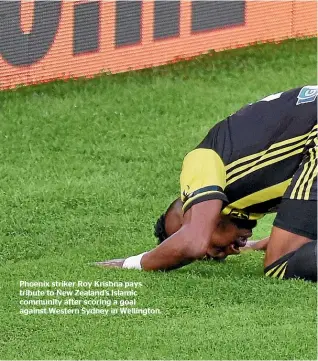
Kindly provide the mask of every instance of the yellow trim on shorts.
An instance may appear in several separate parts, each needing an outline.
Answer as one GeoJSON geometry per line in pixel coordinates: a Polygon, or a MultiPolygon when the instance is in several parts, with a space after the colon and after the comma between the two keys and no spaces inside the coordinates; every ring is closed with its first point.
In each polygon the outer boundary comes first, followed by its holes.
{"type": "Polygon", "coordinates": [[[288,265],[287,264],[287,261],[284,262],[284,263],[280,265],[280,267],[270,276],[274,278],[278,276],[281,271],[283,270],[284,266],[288,265]]]}
{"type": "Polygon", "coordinates": [[[279,266],[280,265],[276,265],[276,266],[269,270],[265,273],[265,276],[271,276],[271,273],[275,271],[279,266]]]}
{"type": "Polygon", "coordinates": [[[282,279],[284,276],[286,271],[288,260],[283,263],[275,266],[271,269],[266,272],[265,275],[265,276],[275,278],[282,279]]]}

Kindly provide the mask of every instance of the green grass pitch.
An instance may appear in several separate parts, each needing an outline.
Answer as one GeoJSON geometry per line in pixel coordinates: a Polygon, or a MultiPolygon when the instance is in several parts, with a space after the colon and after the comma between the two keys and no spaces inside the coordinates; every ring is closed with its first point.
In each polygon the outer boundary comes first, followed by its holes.
{"type": "MultiPolygon", "coordinates": [[[[137,254],[154,246],[153,223],[179,192],[179,175],[184,155],[195,147],[212,125],[244,105],[272,93],[303,85],[316,83],[316,39],[305,39],[223,52],[164,67],[74,82],[60,82],[0,93],[0,198],[0,359],[308,359],[316,359],[316,286],[302,281],[284,281],[265,279],[262,275],[262,253],[252,253],[230,258],[224,263],[198,262],[172,273],[150,273],[122,270],[105,270],[89,266],[89,262],[137,254]],[[116,315],[112,316],[56,315],[19,315],[19,284],[20,280],[75,281],[79,280],[132,281],[144,283],[137,296],[138,308],[161,308],[161,315],[116,315]]],[[[272,216],[261,221],[254,234],[254,240],[266,236],[271,228],[272,216]]]]}

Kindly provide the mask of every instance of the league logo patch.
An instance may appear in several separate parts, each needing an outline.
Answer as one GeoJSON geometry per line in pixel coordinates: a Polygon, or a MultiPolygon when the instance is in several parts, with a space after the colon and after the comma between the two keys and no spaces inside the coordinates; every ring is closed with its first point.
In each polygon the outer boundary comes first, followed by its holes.
{"type": "Polygon", "coordinates": [[[318,86],[304,86],[300,91],[300,92],[297,97],[298,99],[296,105],[303,104],[311,102],[314,102],[317,97],[318,93],[318,86]]]}

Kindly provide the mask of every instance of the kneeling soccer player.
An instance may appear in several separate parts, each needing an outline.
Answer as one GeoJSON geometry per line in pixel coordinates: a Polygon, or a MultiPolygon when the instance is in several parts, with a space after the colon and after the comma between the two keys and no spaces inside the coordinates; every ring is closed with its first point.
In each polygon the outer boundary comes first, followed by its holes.
{"type": "Polygon", "coordinates": [[[264,265],[265,276],[281,278],[300,278],[317,282],[317,100],[318,86],[306,86],[284,92],[271,95],[255,103],[248,105],[214,126],[200,144],[185,157],[180,178],[181,188],[181,198],[173,202],[157,222],[155,234],[159,239],[159,245],[151,251],[125,259],[114,260],[96,263],[101,266],[131,268],[147,270],[171,270],[205,257],[223,258],[227,255],[239,252],[237,247],[244,245],[257,221],[267,213],[278,212],[269,238],[252,246],[252,248],[266,250],[264,265]]]}

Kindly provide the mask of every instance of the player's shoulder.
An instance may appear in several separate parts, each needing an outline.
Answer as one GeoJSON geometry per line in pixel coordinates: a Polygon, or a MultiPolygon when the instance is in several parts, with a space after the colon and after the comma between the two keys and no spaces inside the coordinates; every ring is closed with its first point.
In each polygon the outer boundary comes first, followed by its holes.
{"type": "Polygon", "coordinates": [[[254,119],[260,116],[263,117],[267,114],[272,117],[273,112],[276,114],[284,115],[300,111],[299,105],[308,105],[310,108],[315,107],[318,91],[318,85],[305,85],[300,87],[295,88],[270,94],[258,100],[243,107],[231,116],[233,116],[233,118],[245,116],[243,117],[254,119]]]}
{"type": "Polygon", "coordinates": [[[304,85],[302,86],[287,90],[271,94],[261,99],[256,103],[264,102],[273,103],[277,102],[281,103],[282,102],[289,103],[292,105],[296,105],[310,103],[316,101],[318,92],[318,85],[304,85]]]}

